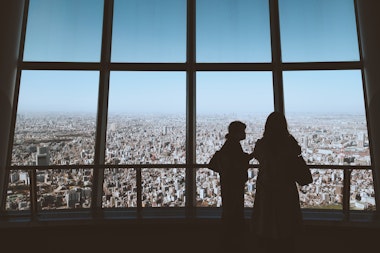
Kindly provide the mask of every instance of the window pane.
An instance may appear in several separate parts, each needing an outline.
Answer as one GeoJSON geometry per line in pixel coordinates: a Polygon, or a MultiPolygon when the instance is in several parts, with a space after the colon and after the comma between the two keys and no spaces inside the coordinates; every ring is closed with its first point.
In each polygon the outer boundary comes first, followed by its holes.
{"type": "Polygon", "coordinates": [[[24,60],[29,61],[53,61],[76,62],[80,61],[85,62],[96,62],[100,60],[102,28],[103,8],[103,0],[30,0],[25,46],[24,60]]]}
{"type": "Polygon", "coordinates": [[[222,207],[222,202],[220,182],[220,178],[218,173],[206,168],[201,168],[197,170],[196,177],[196,207],[222,207]]]}
{"type": "Polygon", "coordinates": [[[306,71],[284,72],[284,89],[285,109],[289,126],[289,129],[298,141],[302,148],[303,154],[309,164],[362,165],[370,165],[369,145],[361,74],[359,70],[347,71],[306,71]]]}
{"type": "MultiPolygon", "coordinates": [[[[220,177],[218,173],[206,168],[201,168],[197,170],[196,177],[196,207],[222,207],[223,203],[222,202],[221,190],[220,181],[220,177]]],[[[248,179],[245,186],[244,203],[244,207],[253,207],[256,186],[256,181],[257,177],[258,169],[252,169],[252,168],[248,170],[248,179]]]]}
{"type": "Polygon", "coordinates": [[[350,210],[376,210],[375,195],[373,180],[372,171],[370,170],[352,170],[351,175],[351,183],[350,210]]]}
{"type": "Polygon", "coordinates": [[[197,2],[196,26],[197,62],[271,62],[271,50],[269,20],[269,12],[268,1],[264,0],[203,0],[197,2]]]}
{"type": "Polygon", "coordinates": [[[111,164],[178,163],[185,163],[186,161],[186,83],[185,73],[181,72],[111,72],[111,78],[109,100],[109,113],[107,133],[106,159],[106,163],[111,164]]]}
{"type": "Polygon", "coordinates": [[[76,164],[93,164],[95,139],[97,99],[99,76],[98,72],[92,71],[23,71],[20,86],[18,109],[16,121],[12,158],[12,165],[46,165],[53,164],[57,165],[76,164]]]}
{"type": "MultiPolygon", "coordinates": [[[[215,151],[221,148],[225,141],[229,123],[235,120],[239,120],[243,122],[247,125],[246,132],[246,139],[241,142],[242,147],[245,152],[252,153],[256,140],[262,136],[265,121],[268,114],[274,110],[272,76],[270,72],[202,72],[197,74],[197,89],[196,148],[196,159],[197,163],[204,164],[208,163],[215,151]]],[[[207,206],[221,206],[219,174],[207,169],[201,168],[197,170],[197,205],[202,207],[207,206]]],[[[255,173],[251,172],[247,172],[250,177],[250,179],[246,186],[245,201],[245,207],[253,206],[254,193],[251,184],[255,173]]],[[[257,163],[254,158],[250,163],[257,163]]]]}
{"type": "Polygon", "coordinates": [[[354,5],[354,1],[340,0],[279,0],[280,23],[281,33],[282,58],[284,62],[300,62],[304,61],[308,62],[319,61],[348,61],[359,60],[359,54],[354,5]]]}
{"type": "Polygon", "coordinates": [[[141,175],[142,177],[142,207],[185,207],[185,169],[180,169],[174,168],[172,169],[142,169],[141,175]]]}
{"type": "Polygon", "coordinates": [[[37,188],[37,205],[40,210],[85,208],[91,208],[91,198],[93,171],[92,169],[52,169],[48,170],[36,170],[37,188]]]}
{"type": "Polygon", "coordinates": [[[196,138],[197,144],[196,149],[197,163],[208,163],[213,153],[223,145],[228,128],[229,123],[235,120],[239,120],[247,124],[246,134],[246,139],[241,142],[243,149],[247,152],[252,152],[255,141],[262,136],[265,121],[268,114],[274,110],[272,76],[270,72],[202,72],[197,74],[197,120],[196,138]]]}
{"type": "Polygon", "coordinates": [[[11,170],[9,176],[6,201],[6,211],[21,211],[30,210],[31,206],[30,197],[30,177],[28,171],[18,170],[11,170]]]}
{"type": "Polygon", "coordinates": [[[136,174],[136,169],[105,169],[104,173],[103,192],[103,197],[102,204],[103,208],[112,208],[133,207],[137,207],[137,197],[136,174]]]}
{"type": "Polygon", "coordinates": [[[258,173],[258,169],[256,168],[250,168],[248,171],[248,179],[246,183],[245,190],[244,203],[245,207],[253,207],[256,190],[256,182],[258,173]]]}
{"type": "Polygon", "coordinates": [[[311,169],[313,177],[313,183],[305,186],[300,187],[299,191],[300,199],[300,204],[302,208],[329,209],[336,209],[343,210],[343,170],[325,169],[311,169]]]}
{"type": "Polygon", "coordinates": [[[186,0],[115,0],[112,48],[112,62],[186,62],[186,0]]]}

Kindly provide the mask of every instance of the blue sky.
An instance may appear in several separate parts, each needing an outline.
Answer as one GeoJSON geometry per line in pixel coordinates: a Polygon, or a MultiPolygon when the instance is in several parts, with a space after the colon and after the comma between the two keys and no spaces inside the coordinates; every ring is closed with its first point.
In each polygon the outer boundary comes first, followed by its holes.
{"type": "MultiPolygon", "coordinates": [[[[359,57],[353,1],[343,0],[279,0],[282,52],[283,62],[322,61],[357,61],[359,57]]],[[[100,57],[103,7],[103,0],[31,0],[26,39],[24,61],[98,62],[100,57]]],[[[196,58],[198,62],[271,62],[268,0],[203,0],[197,2],[196,58]]],[[[186,62],[186,0],[115,0],[114,20],[111,61],[116,62],[186,62]]],[[[298,71],[284,72],[284,90],[285,110],[290,111],[364,113],[363,90],[360,70],[344,71],[298,71]]],[[[24,71],[22,75],[19,102],[19,112],[28,110],[77,111],[96,112],[99,78],[98,71],[24,71]]],[[[199,72],[197,76],[197,111],[201,113],[226,113],[269,112],[273,110],[272,72],[199,72]]],[[[162,112],[185,113],[186,99],[186,72],[111,72],[109,109],[113,112],[162,112]]]]}

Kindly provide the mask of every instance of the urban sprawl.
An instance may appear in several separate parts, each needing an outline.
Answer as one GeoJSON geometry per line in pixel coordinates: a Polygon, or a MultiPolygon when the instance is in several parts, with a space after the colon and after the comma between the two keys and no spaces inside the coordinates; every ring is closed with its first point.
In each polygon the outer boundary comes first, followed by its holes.
{"type": "MultiPolygon", "coordinates": [[[[186,164],[186,121],[184,116],[172,115],[131,115],[115,114],[109,116],[106,135],[105,164],[110,166],[104,170],[103,195],[102,208],[125,208],[137,206],[137,173],[135,168],[113,168],[112,165],[135,164],[169,164],[168,168],[141,168],[142,207],[185,207],[185,192],[186,172],[184,168],[176,168],[176,164],[186,164]]],[[[96,121],[95,115],[47,114],[26,113],[17,115],[12,158],[12,166],[65,165],[77,165],[73,169],[36,169],[37,195],[37,203],[40,210],[58,209],[89,208],[91,204],[93,169],[77,167],[79,165],[94,165],[96,121]]],[[[366,121],[364,115],[328,115],[288,114],[287,118],[290,132],[295,136],[302,148],[302,155],[310,165],[352,165],[350,196],[350,208],[357,210],[370,210],[375,208],[374,191],[371,170],[356,169],[358,165],[371,165],[366,121]]],[[[252,152],[257,139],[262,137],[266,114],[248,115],[218,115],[199,115],[196,119],[196,163],[205,166],[196,170],[196,199],[198,207],[222,207],[219,174],[207,169],[207,164],[213,153],[223,145],[228,124],[234,120],[240,120],[247,124],[247,139],[241,142],[245,152],[252,152]]],[[[299,188],[301,207],[308,208],[343,209],[343,169],[321,168],[312,168],[314,183],[299,188]]],[[[11,170],[9,179],[6,210],[30,210],[30,176],[27,170],[11,170]]],[[[255,194],[255,186],[258,170],[256,166],[247,171],[248,177],[245,194],[245,207],[252,207],[255,194]]],[[[257,166],[257,161],[253,159],[250,163],[257,166]]]]}

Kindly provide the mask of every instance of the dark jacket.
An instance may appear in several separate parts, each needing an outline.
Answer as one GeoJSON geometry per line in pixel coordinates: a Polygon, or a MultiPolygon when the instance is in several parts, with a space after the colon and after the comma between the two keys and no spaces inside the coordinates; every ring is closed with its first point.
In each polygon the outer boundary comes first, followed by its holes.
{"type": "Polygon", "coordinates": [[[254,150],[253,155],[259,162],[259,171],[257,181],[256,192],[252,217],[254,231],[261,236],[276,239],[290,237],[299,231],[302,219],[301,209],[300,208],[298,190],[292,171],[294,167],[291,164],[291,159],[301,154],[301,149],[294,137],[290,135],[281,139],[271,140],[264,138],[258,140],[254,150]]]}
{"type": "Polygon", "coordinates": [[[221,189],[222,195],[222,205],[223,209],[222,214],[222,218],[227,219],[244,219],[244,192],[245,184],[248,179],[247,171],[249,166],[249,160],[253,158],[247,153],[244,152],[239,142],[227,140],[219,152],[219,166],[212,169],[218,172],[220,176],[221,189]]]}

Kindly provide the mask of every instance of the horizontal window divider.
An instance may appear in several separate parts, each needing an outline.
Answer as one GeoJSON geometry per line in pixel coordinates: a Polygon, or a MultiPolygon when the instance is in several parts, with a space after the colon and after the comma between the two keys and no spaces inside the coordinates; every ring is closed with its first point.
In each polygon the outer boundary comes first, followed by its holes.
{"type": "MultiPolygon", "coordinates": [[[[35,170],[64,169],[118,169],[139,168],[146,169],[144,168],[150,169],[148,168],[155,169],[163,169],[168,168],[166,169],[177,168],[186,168],[190,169],[192,168],[196,169],[203,168],[208,168],[208,164],[128,164],[110,165],[105,164],[103,165],[59,165],[37,166],[30,165],[26,166],[16,166],[16,165],[8,167],[8,170],[35,170]]],[[[326,169],[359,170],[367,170],[373,168],[369,165],[328,165],[308,164],[308,167],[314,169],[326,169]]],[[[259,164],[250,164],[248,168],[260,168],[259,164]]]]}
{"type": "Polygon", "coordinates": [[[356,169],[354,170],[358,169],[365,170],[371,169],[373,168],[369,165],[356,165],[358,166],[352,165],[322,165],[314,164],[312,165],[308,164],[309,168],[316,169],[341,169],[345,170],[356,169]]]}
{"type": "MultiPolygon", "coordinates": [[[[274,65],[271,63],[191,63],[193,64],[185,63],[110,63],[108,68],[112,71],[185,71],[190,68],[196,71],[273,71],[274,65]]],[[[100,62],[39,62],[25,61],[21,63],[21,69],[26,70],[101,70],[102,66],[100,62]]],[[[344,62],[290,62],[282,63],[281,67],[283,71],[292,70],[343,70],[362,69],[362,64],[358,61],[348,61],[344,62]]]]}
{"type": "Polygon", "coordinates": [[[197,63],[196,62],[195,67],[197,71],[273,71],[273,64],[271,63],[197,63]]]}
{"type": "Polygon", "coordinates": [[[360,69],[362,68],[362,64],[358,61],[347,61],[345,62],[298,62],[286,63],[282,63],[282,69],[285,70],[345,70],[360,69]]]}
{"type": "Polygon", "coordinates": [[[90,62],[23,62],[20,67],[24,70],[100,70],[102,65],[98,62],[94,63],[90,62]]]}
{"type": "Polygon", "coordinates": [[[110,63],[110,70],[113,71],[186,71],[186,63],[110,63]]]}

